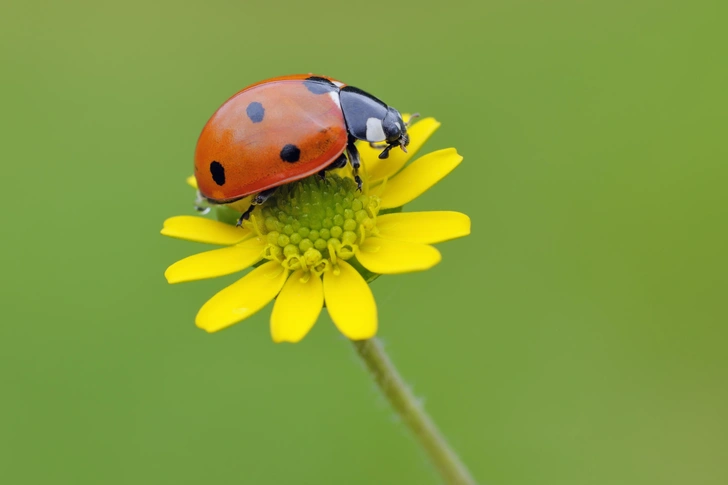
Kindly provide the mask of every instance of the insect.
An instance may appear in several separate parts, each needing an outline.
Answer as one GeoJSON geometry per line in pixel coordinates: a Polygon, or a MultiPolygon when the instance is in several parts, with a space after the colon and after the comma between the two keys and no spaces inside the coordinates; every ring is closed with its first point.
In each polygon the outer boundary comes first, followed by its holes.
{"type": "Polygon", "coordinates": [[[383,149],[378,158],[387,158],[391,149],[398,147],[405,151],[409,141],[407,129],[400,112],[364,91],[328,77],[302,74],[272,78],[252,85],[235,94],[217,110],[203,128],[195,150],[195,175],[202,198],[212,204],[229,204],[255,194],[250,205],[239,218],[238,225],[248,218],[256,205],[263,204],[279,186],[319,173],[323,176],[327,170],[344,167],[349,162],[352,167],[355,181],[361,191],[362,181],[358,173],[361,164],[355,141],[363,140],[383,149]]]}

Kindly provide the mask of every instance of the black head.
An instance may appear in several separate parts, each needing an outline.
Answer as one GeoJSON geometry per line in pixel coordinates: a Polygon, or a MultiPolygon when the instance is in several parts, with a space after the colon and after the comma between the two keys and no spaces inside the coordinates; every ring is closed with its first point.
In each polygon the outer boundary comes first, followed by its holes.
{"type": "Polygon", "coordinates": [[[409,137],[407,133],[407,126],[398,110],[388,106],[386,115],[382,121],[382,127],[386,137],[386,142],[391,145],[406,147],[409,143],[409,137]]]}

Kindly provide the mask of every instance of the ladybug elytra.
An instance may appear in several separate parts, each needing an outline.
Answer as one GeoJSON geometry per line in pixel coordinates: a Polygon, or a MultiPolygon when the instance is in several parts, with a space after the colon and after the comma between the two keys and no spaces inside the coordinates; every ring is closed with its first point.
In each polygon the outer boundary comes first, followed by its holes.
{"type": "Polygon", "coordinates": [[[361,163],[355,142],[361,140],[374,144],[383,143],[380,158],[387,158],[389,151],[398,146],[405,151],[409,141],[407,127],[398,111],[368,93],[328,77],[303,74],[273,78],[251,85],[234,95],[215,112],[202,130],[195,150],[195,175],[201,196],[212,204],[228,204],[257,193],[237,224],[247,219],[255,206],[264,203],[279,186],[328,170],[351,164],[357,185],[361,189],[362,180],[357,173],[361,163]]]}

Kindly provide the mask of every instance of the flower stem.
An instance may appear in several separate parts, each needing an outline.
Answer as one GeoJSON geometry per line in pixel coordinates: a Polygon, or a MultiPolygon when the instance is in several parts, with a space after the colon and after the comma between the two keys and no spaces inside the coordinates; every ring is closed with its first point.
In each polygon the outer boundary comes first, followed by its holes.
{"type": "Polygon", "coordinates": [[[448,444],[445,438],[404,381],[377,338],[373,338],[368,340],[352,341],[359,355],[366,364],[377,384],[387,399],[411,430],[434,464],[447,485],[475,485],[475,481],[466,467],[455,452],[448,444]]]}

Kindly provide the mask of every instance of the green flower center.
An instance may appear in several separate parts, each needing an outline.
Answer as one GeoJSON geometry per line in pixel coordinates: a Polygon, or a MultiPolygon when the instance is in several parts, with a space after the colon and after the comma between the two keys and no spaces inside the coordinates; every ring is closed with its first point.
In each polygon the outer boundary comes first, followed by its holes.
{"type": "Polygon", "coordinates": [[[317,175],[283,186],[252,216],[261,235],[268,240],[264,258],[277,261],[290,270],[302,269],[320,274],[336,263],[337,258],[348,260],[354,256],[356,248],[368,237],[376,234],[376,219],[380,206],[380,198],[357,192],[355,181],[328,172],[324,180],[317,175]]]}

